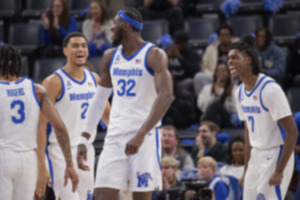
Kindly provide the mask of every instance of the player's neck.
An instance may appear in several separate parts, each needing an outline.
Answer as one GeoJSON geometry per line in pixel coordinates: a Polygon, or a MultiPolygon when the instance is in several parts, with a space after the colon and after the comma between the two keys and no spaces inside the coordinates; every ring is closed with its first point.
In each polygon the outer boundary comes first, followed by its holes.
{"type": "Polygon", "coordinates": [[[129,39],[124,39],[122,42],[123,49],[122,50],[125,56],[128,57],[132,56],[134,54],[144,45],[145,42],[141,37],[133,36],[129,37],[127,38],[129,39]]]}
{"type": "Polygon", "coordinates": [[[79,67],[81,66],[73,66],[67,63],[64,67],[63,69],[64,69],[66,73],[70,75],[70,76],[76,80],[81,81],[84,79],[84,74],[83,72],[84,68],[83,66],[79,67]]]}
{"type": "Polygon", "coordinates": [[[8,77],[2,76],[0,76],[0,81],[7,82],[14,82],[19,80],[23,77],[13,76],[9,75],[8,77]]]}
{"type": "Polygon", "coordinates": [[[244,84],[247,91],[251,91],[255,86],[258,78],[258,75],[252,74],[251,75],[242,77],[240,77],[240,79],[244,84]]]}

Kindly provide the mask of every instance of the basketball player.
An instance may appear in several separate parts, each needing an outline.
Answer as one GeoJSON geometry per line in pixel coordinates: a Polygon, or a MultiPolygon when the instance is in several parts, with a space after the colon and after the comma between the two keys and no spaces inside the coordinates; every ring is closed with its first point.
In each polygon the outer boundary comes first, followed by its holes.
{"type": "Polygon", "coordinates": [[[237,107],[239,118],[244,121],[245,131],[245,173],[241,181],[244,182],[244,200],[250,200],[257,199],[261,200],[266,199],[284,199],[293,172],[294,160],[293,152],[298,134],[287,99],[280,86],[271,78],[259,72],[259,63],[257,55],[254,48],[254,38],[250,36],[245,36],[239,41],[231,45],[228,55],[228,64],[232,76],[240,79],[242,83],[236,92],[237,107]]]}
{"type": "Polygon", "coordinates": [[[112,39],[114,44],[122,44],[115,48],[107,50],[104,54],[101,65],[101,80],[94,99],[87,114],[87,118],[78,149],[78,156],[77,158],[80,168],[85,169],[83,162],[87,150],[85,145],[91,136],[90,135],[94,130],[95,125],[102,114],[106,100],[113,90],[114,95],[108,129],[103,150],[99,159],[95,184],[95,196],[97,200],[114,200],[119,190],[129,181],[130,189],[133,193],[133,199],[138,200],[147,200],[151,199],[151,194],[153,190],[161,188],[162,184],[161,180],[160,157],[160,138],[158,130],[159,122],[167,110],[173,100],[172,83],[171,76],[168,70],[168,59],[166,53],[149,42],[144,41],[141,37],[142,23],[142,19],[140,14],[137,10],[128,8],[119,11],[114,19],[114,24],[111,30],[113,33],[112,39]]]}
{"type": "MultiPolygon", "coordinates": [[[[69,133],[72,154],[74,155],[73,159],[76,163],[77,147],[77,142],[83,128],[83,124],[86,118],[86,114],[97,87],[97,81],[99,81],[99,76],[89,71],[84,68],[88,54],[87,39],[80,33],[74,32],[67,35],[63,42],[63,52],[67,59],[67,62],[65,66],[46,78],[43,82],[44,87],[47,89],[51,100],[55,105],[66,126],[69,133]]],[[[64,167],[64,163],[62,163],[62,154],[57,144],[57,139],[54,134],[55,130],[51,130],[49,137],[49,143],[48,150],[51,164],[53,169],[52,180],[55,195],[57,199],[66,200],[92,199],[94,184],[94,169],[93,171],[95,153],[92,143],[96,135],[96,129],[92,132],[92,136],[88,142],[88,147],[89,153],[87,156],[87,164],[90,170],[86,171],[76,169],[80,180],[77,192],[73,193],[69,185],[63,187],[63,180],[61,177],[62,170],[64,167]]],[[[40,117],[39,130],[41,132],[46,132],[47,120],[42,116],[40,117]]],[[[108,122],[109,106],[107,105],[103,120],[107,124],[108,122]]],[[[45,141],[41,138],[42,149],[45,149],[45,141]]],[[[52,169],[50,167],[50,175],[52,169]]]]}
{"type": "Polygon", "coordinates": [[[68,176],[72,181],[72,190],[75,191],[78,183],[78,177],[74,169],[71,155],[69,137],[65,126],[49,98],[44,87],[38,84],[34,84],[30,79],[20,77],[21,67],[21,58],[19,52],[13,47],[9,45],[0,46],[0,114],[0,195],[0,199],[14,200],[27,199],[33,199],[34,195],[35,184],[37,179],[37,162],[35,150],[37,143],[37,129],[39,112],[41,111],[53,125],[56,132],[56,136],[58,141],[58,145],[62,152],[63,162],[66,166],[63,170],[61,177],[66,185],[68,176]]]}

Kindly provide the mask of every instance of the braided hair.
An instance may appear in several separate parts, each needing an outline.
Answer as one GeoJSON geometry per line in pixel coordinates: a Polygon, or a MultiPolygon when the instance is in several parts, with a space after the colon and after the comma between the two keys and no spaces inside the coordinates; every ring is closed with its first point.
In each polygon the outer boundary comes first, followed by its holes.
{"type": "Polygon", "coordinates": [[[0,46],[0,72],[1,76],[8,78],[10,76],[20,76],[22,63],[21,62],[21,56],[18,50],[12,46],[10,45],[2,45],[4,46],[0,46]]]}
{"type": "Polygon", "coordinates": [[[255,45],[255,41],[253,37],[249,35],[245,35],[247,36],[242,37],[242,39],[236,42],[231,45],[229,50],[236,49],[240,51],[250,57],[251,57],[252,73],[256,75],[258,75],[261,70],[260,69],[259,65],[259,61],[256,51],[257,53],[257,49],[255,45]]]}

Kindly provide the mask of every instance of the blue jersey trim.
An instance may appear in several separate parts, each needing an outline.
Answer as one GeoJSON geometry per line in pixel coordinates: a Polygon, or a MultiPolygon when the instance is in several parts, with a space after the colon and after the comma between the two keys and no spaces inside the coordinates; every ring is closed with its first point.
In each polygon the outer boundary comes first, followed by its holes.
{"type": "MultiPolygon", "coordinates": [[[[278,186],[275,186],[275,190],[278,200],[282,200],[281,190],[280,189],[280,185],[276,185],[278,186]]],[[[278,157],[277,161],[277,165],[281,157],[283,148],[283,144],[282,146],[281,144],[278,157]]]]}
{"type": "Polygon", "coordinates": [[[253,94],[256,89],[265,78],[267,78],[267,76],[263,76],[255,86],[249,94],[247,93],[246,88],[244,91],[247,97],[249,97],[253,94]]]}
{"type": "Polygon", "coordinates": [[[265,107],[262,100],[262,92],[264,88],[267,84],[271,82],[276,82],[273,80],[269,80],[265,82],[260,91],[259,100],[260,98],[260,103],[263,109],[268,112],[269,111],[268,108],[265,107]]]}
{"type": "Polygon", "coordinates": [[[0,84],[9,85],[10,85],[10,82],[0,81],[0,84]]]}
{"type": "Polygon", "coordinates": [[[154,76],[154,72],[151,70],[147,64],[147,59],[148,53],[154,46],[155,48],[155,45],[151,45],[153,46],[150,46],[147,50],[145,54],[144,65],[147,71],[153,76],[154,76]]]}
{"type": "Polygon", "coordinates": [[[117,46],[113,54],[110,62],[109,69],[110,70],[114,60],[115,56],[116,53],[120,46],[121,45],[117,46]]]}
{"type": "MultiPolygon", "coordinates": [[[[18,84],[22,82],[26,79],[24,76],[23,78],[13,83],[18,84]]],[[[10,85],[11,82],[0,81],[0,84],[9,85],[10,85]]]]}
{"type": "Polygon", "coordinates": [[[65,88],[63,79],[59,73],[57,72],[54,73],[60,78],[62,85],[62,90],[61,94],[56,100],[56,102],[59,102],[63,97],[65,92],[65,88]]]}
{"type": "Polygon", "coordinates": [[[286,134],[285,130],[283,129],[278,120],[277,124],[279,129],[280,129],[281,135],[283,140],[285,140],[286,134]]]}
{"type": "Polygon", "coordinates": [[[241,97],[243,85],[242,83],[239,90],[239,102],[241,102],[241,97]]]}
{"type": "Polygon", "coordinates": [[[97,89],[97,84],[93,73],[90,71],[89,72],[93,80],[95,86],[97,89]]]}
{"type": "Polygon", "coordinates": [[[160,153],[159,145],[160,147],[159,142],[160,142],[159,138],[159,134],[158,127],[155,128],[156,134],[156,147],[157,159],[159,167],[160,171],[161,169],[161,165],[159,151],[160,153]]]}
{"type": "Polygon", "coordinates": [[[84,78],[81,82],[76,80],[72,77],[62,68],[60,70],[69,78],[74,82],[80,85],[84,84],[86,80],[86,74],[85,70],[83,70],[84,76],[84,78]]]}
{"type": "Polygon", "coordinates": [[[54,180],[53,169],[51,160],[49,155],[48,148],[50,143],[49,142],[49,137],[52,131],[52,127],[50,123],[48,121],[47,126],[47,142],[45,150],[45,152],[48,162],[48,166],[51,179],[51,184],[53,189],[54,187],[54,180]]]}
{"type": "Polygon", "coordinates": [[[145,42],[139,50],[135,52],[132,56],[128,57],[127,58],[123,52],[123,50],[122,48],[121,53],[122,57],[128,61],[129,61],[137,55],[148,43],[149,42],[145,42]]]}
{"type": "Polygon", "coordinates": [[[18,84],[22,82],[27,78],[24,77],[18,81],[15,82],[15,84],[18,84]]]}
{"type": "Polygon", "coordinates": [[[32,82],[31,80],[32,84],[32,88],[34,97],[39,107],[40,109],[41,107],[41,105],[37,97],[35,88],[33,80],[32,82]]]}

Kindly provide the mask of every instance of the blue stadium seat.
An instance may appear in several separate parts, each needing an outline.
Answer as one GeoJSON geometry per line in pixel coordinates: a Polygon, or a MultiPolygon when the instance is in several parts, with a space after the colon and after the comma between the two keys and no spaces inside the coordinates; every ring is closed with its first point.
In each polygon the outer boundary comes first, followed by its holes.
{"type": "Polygon", "coordinates": [[[0,41],[4,41],[4,25],[3,21],[0,21],[0,41]]]}
{"type": "Polygon", "coordinates": [[[28,77],[29,73],[28,65],[28,61],[27,57],[23,56],[21,59],[22,65],[21,72],[21,76],[24,77],[28,77]]]}
{"type": "Polygon", "coordinates": [[[300,87],[290,87],[292,88],[288,88],[287,92],[287,96],[289,101],[289,103],[291,107],[292,112],[295,113],[300,111],[300,105],[299,101],[300,97],[300,87]]]}
{"type": "Polygon", "coordinates": [[[33,81],[39,83],[40,83],[48,76],[54,72],[58,69],[62,67],[63,67],[66,62],[66,59],[64,58],[54,58],[50,59],[39,59],[35,61],[34,72],[33,77],[33,81]]]}
{"type": "Polygon", "coordinates": [[[70,14],[76,17],[76,18],[79,17],[83,17],[82,15],[84,14],[86,9],[89,7],[90,3],[93,0],[69,0],[69,2],[70,14]]]}
{"type": "Polygon", "coordinates": [[[181,180],[188,179],[197,179],[198,177],[198,170],[199,169],[196,168],[187,170],[181,172],[180,175],[179,179],[181,180]]]}
{"type": "Polygon", "coordinates": [[[263,0],[241,0],[241,4],[240,9],[242,12],[245,11],[250,11],[255,12],[260,11],[264,11],[264,4],[263,0]]]}
{"type": "Polygon", "coordinates": [[[218,142],[226,144],[227,143],[229,143],[230,139],[230,135],[228,133],[222,132],[220,134],[219,132],[216,136],[218,142]]]}
{"type": "Polygon", "coordinates": [[[40,41],[42,28],[41,24],[35,24],[21,23],[19,24],[13,24],[10,26],[9,33],[9,43],[13,45],[20,50],[25,53],[29,52],[33,52],[40,44],[40,41]]]}
{"type": "Polygon", "coordinates": [[[101,59],[103,58],[99,57],[93,57],[89,58],[86,60],[92,63],[97,74],[100,75],[100,67],[101,59]]]}
{"type": "Polygon", "coordinates": [[[262,25],[263,25],[261,16],[241,16],[239,17],[232,17],[226,22],[232,27],[234,34],[234,36],[241,37],[244,35],[248,35],[254,33],[256,29],[262,27],[262,25]]]}
{"type": "Polygon", "coordinates": [[[168,33],[168,22],[165,20],[152,20],[150,21],[144,21],[143,24],[144,24],[143,26],[142,35],[143,39],[144,39],[151,42],[155,44],[157,44],[157,42],[160,36],[162,36],[168,33]]]}
{"type": "Polygon", "coordinates": [[[16,15],[17,11],[19,8],[19,1],[17,0],[1,0],[0,3],[0,18],[11,18],[16,15]]]}
{"type": "Polygon", "coordinates": [[[285,9],[299,9],[300,7],[300,0],[285,0],[282,7],[285,9]]]}
{"type": "Polygon", "coordinates": [[[24,9],[22,13],[21,12],[22,17],[28,17],[32,18],[32,17],[36,18],[40,18],[41,14],[45,12],[49,8],[52,1],[53,0],[27,0],[25,11],[24,9]]]}
{"type": "Polygon", "coordinates": [[[218,12],[220,10],[220,6],[223,2],[225,0],[197,0],[196,3],[196,10],[199,12],[218,12]]]}
{"type": "Polygon", "coordinates": [[[296,34],[300,29],[300,17],[299,13],[298,15],[294,14],[296,15],[274,15],[274,16],[270,18],[269,27],[269,28],[273,35],[273,39],[278,43],[280,44],[287,45],[291,43],[295,40],[296,36],[296,34]]]}
{"type": "Polygon", "coordinates": [[[189,42],[192,46],[197,47],[203,47],[207,45],[208,41],[209,38],[212,33],[216,32],[217,29],[219,25],[219,19],[217,18],[190,18],[192,19],[187,19],[185,24],[189,37],[189,42]]]}

